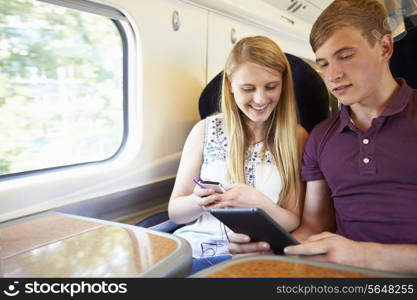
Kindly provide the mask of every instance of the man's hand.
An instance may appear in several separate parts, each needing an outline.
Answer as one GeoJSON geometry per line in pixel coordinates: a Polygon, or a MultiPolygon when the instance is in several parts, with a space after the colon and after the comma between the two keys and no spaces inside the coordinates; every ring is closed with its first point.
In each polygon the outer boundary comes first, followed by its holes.
{"type": "Polygon", "coordinates": [[[250,242],[250,237],[244,234],[242,234],[231,232],[228,236],[230,241],[229,248],[230,253],[234,255],[251,254],[265,255],[269,254],[273,254],[272,250],[270,249],[270,245],[266,242],[250,242]]]}
{"type": "Polygon", "coordinates": [[[367,248],[366,243],[353,241],[336,234],[328,232],[322,232],[322,233],[310,236],[306,241],[299,245],[286,247],[284,250],[285,254],[290,255],[303,255],[314,260],[361,267],[366,267],[367,248]]]}

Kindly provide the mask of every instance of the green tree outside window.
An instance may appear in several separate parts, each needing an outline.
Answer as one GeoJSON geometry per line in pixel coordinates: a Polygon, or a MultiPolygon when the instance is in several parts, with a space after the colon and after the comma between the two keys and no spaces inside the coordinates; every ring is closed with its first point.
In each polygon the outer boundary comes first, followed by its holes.
{"type": "Polygon", "coordinates": [[[0,175],[9,174],[94,161],[104,160],[114,155],[120,146],[123,136],[123,50],[121,37],[114,23],[108,18],[33,0],[0,0],[0,175]]]}

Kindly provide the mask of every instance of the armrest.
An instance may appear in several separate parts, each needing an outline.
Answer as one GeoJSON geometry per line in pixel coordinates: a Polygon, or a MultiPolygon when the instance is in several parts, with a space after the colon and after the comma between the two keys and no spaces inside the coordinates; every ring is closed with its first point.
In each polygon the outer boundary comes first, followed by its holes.
{"type": "Polygon", "coordinates": [[[177,224],[169,220],[168,213],[167,211],[163,211],[150,216],[135,225],[138,226],[148,228],[164,232],[172,233],[172,232],[181,227],[185,225],[183,224],[177,224]]]}
{"type": "Polygon", "coordinates": [[[164,232],[169,232],[171,233],[177,229],[185,225],[183,224],[177,224],[171,221],[170,219],[159,224],[150,227],[148,228],[152,229],[164,232]]]}

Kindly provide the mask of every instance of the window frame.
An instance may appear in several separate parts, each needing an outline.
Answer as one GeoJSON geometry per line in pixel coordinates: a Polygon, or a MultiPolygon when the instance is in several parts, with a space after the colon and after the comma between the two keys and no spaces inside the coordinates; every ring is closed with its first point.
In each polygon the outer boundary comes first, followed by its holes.
{"type": "Polygon", "coordinates": [[[71,164],[44,168],[13,173],[4,174],[0,174],[0,182],[12,180],[20,178],[25,178],[29,176],[47,174],[58,171],[72,170],[81,167],[98,165],[116,160],[125,149],[130,131],[129,127],[129,85],[130,87],[129,64],[130,50],[133,50],[134,45],[130,45],[132,40],[135,41],[133,29],[126,16],[119,10],[111,6],[93,2],[86,0],[81,1],[59,0],[34,0],[64,7],[90,13],[108,18],[115,26],[119,33],[122,45],[122,102],[122,115],[123,119],[121,141],[115,152],[109,157],[105,159],[91,161],[71,164]],[[134,37],[129,40],[128,35],[134,37]]]}

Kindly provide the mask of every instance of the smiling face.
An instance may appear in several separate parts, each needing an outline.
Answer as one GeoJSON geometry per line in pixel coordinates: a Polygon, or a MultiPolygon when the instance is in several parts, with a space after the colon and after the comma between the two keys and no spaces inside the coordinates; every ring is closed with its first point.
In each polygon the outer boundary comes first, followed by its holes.
{"type": "Polygon", "coordinates": [[[372,47],[367,40],[358,29],[350,26],[346,26],[334,32],[322,46],[317,49],[316,54],[316,60],[320,67],[328,90],[335,95],[342,104],[347,105],[352,105],[358,103],[364,103],[370,99],[378,95],[378,91],[381,87],[381,83],[389,57],[389,51],[384,51],[384,39],[388,38],[387,36],[383,37],[383,41],[379,41],[372,47]]]}
{"type": "Polygon", "coordinates": [[[263,67],[253,63],[245,62],[238,66],[231,76],[230,81],[231,89],[237,106],[243,113],[245,121],[249,127],[258,126],[263,126],[278,103],[281,95],[282,85],[282,74],[275,70],[263,67]]]}

